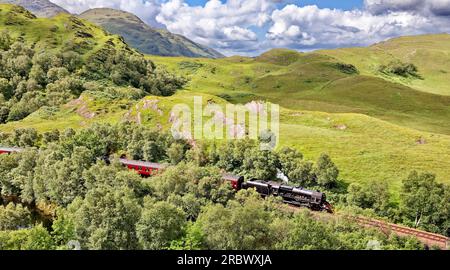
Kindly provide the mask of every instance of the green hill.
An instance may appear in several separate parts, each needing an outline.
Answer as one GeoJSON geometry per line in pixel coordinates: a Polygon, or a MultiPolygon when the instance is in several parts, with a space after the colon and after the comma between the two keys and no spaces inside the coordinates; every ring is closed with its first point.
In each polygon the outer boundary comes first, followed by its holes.
{"type": "Polygon", "coordinates": [[[435,94],[450,95],[450,89],[449,85],[450,79],[450,34],[438,34],[432,35],[408,36],[397,38],[376,44],[366,48],[350,48],[331,50],[318,51],[317,53],[333,57],[341,61],[355,65],[360,70],[362,74],[379,77],[394,82],[400,83],[418,90],[435,94]],[[412,63],[417,67],[420,78],[406,78],[399,76],[388,76],[379,72],[380,65],[385,65],[392,61],[400,61],[404,63],[412,63]]]}
{"type": "Polygon", "coordinates": [[[301,54],[295,51],[290,50],[286,49],[274,49],[267,52],[260,55],[260,56],[256,57],[256,61],[259,62],[274,64],[279,65],[288,66],[298,61],[302,56],[301,54]]]}
{"type": "Polygon", "coordinates": [[[111,33],[123,36],[126,42],[143,53],[156,55],[169,56],[203,57],[212,58],[221,58],[223,55],[214,50],[198,44],[180,35],[173,34],[165,30],[152,28],[141,20],[136,16],[130,13],[123,11],[105,8],[90,9],[78,16],[101,26],[111,33]]]}
{"type": "Polygon", "coordinates": [[[424,92],[403,84],[386,79],[381,76],[373,76],[348,63],[330,56],[319,53],[298,53],[287,50],[272,50],[256,58],[235,57],[217,60],[191,60],[183,58],[175,58],[149,57],[154,61],[169,68],[173,71],[190,76],[191,82],[188,89],[199,92],[211,93],[223,97],[231,102],[246,102],[256,99],[269,100],[289,109],[298,110],[320,111],[331,113],[357,113],[364,114],[397,124],[419,130],[446,134],[450,134],[450,97],[424,92]]]}
{"type": "Polygon", "coordinates": [[[39,17],[52,17],[61,13],[64,13],[69,14],[69,12],[63,8],[47,0],[0,0],[0,3],[13,4],[21,6],[25,8],[31,12],[32,13],[39,17]]]}
{"type": "MultiPolygon", "coordinates": [[[[148,56],[156,63],[190,78],[190,83],[185,88],[193,94],[199,93],[212,94],[233,103],[245,103],[252,100],[268,100],[283,106],[280,144],[295,146],[313,160],[322,152],[329,152],[340,168],[344,179],[349,182],[364,182],[370,180],[389,180],[393,187],[398,187],[401,180],[412,170],[428,171],[436,173],[440,181],[448,182],[450,178],[449,148],[450,130],[449,120],[450,112],[450,97],[431,93],[415,87],[408,83],[415,78],[398,78],[393,75],[378,74],[369,72],[358,62],[347,61],[342,57],[333,57],[333,51],[326,54],[322,52],[305,53],[276,49],[255,58],[241,57],[237,56],[218,60],[156,57],[148,56]]],[[[411,62],[419,67],[421,81],[428,81],[427,73],[422,71],[422,63],[411,62]]],[[[389,63],[394,57],[386,55],[382,63],[389,63]]],[[[359,58],[364,59],[364,48],[361,49],[359,58]]]]}

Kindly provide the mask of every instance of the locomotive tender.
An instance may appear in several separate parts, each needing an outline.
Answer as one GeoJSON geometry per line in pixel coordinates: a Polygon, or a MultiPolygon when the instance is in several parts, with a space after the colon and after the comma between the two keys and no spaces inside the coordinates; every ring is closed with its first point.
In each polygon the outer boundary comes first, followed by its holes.
{"type": "MultiPolygon", "coordinates": [[[[314,211],[325,211],[329,213],[333,213],[332,207],[326,200],[326,196],[323,192],[307,190],[300,187],[294,187],[271,181],[270,182],[253,179],[246,182],[243,176],[237,176],[229,174],[223,174],[223,180],[231,183],[231,186],[234,190],[238,191],[242,189],[249,189],[253,188],[264,197],[271,196],[281,197],[285,203],[299,207],[306,207],[314,211]]],[[[120,158],[119,162],[130,170],[134,170],[142,176],[149,177],[167,168],[167,166],[162,164],[149,162],[129,160],[125,158],[120,158]]],[[[12,148],[0,147],[0,154],[8,154],[20,152],[23,149],[17,148],[12,148]]],[[[110,161],[106,156],[105,160],[110,161]]]]}

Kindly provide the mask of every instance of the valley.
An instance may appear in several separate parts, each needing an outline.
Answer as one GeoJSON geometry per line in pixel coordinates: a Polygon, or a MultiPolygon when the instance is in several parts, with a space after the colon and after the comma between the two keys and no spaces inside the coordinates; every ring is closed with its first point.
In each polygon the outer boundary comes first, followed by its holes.
{"type": "MultiPolygon", "coordinates": [[[[81,95],[82,104],[73,106],[69,103],[58,108],[43,108],[20,121],[0,125],[2,131],[7,132],[19,128],[35,128],[42,132],[57,128],[83,128],[98,122],[105,123],[116,123],[127,120],[126,115],[138,113],[133,108],[146,99],[157,99],[162,116],[151,110],[143,110],[139,123],[151,127],[170,128],[169,116],[172,106],[179,103],[192,104],[193,96],[202,95],[204,100],[216,99],[221,105],[228,102],[244,104],[253,100],[269,101],[282,106],[280,145],[293,146],[305,153],[309,159],[314,160],[323,152],[329,153],[340,167],[343,180],[348,183],[375,180],[386,180],[392,183],[392,188],[397,191],[401,180],[413,170],[436,172],[439,181],[450,182],[450,121],[450,96],[434,94],[397,81],[397,76],[387,79],[380,75],[371,73],[367,66],[351,57],[344,57],[340,51],[322,51],[311,53],[301,53],[280,49],[270,51],[256,58],[240,57],[236,56],[222,59],[146,56],[150,60],[172,72],[187,78],[188,82],[184,89],[171,97],[148,97],[136,100],[125,98],[116,99],[101,91],[87,92],[81,95]],[[345,63],[354,64],[355,69],[343,69],[345,63]]],[[[46,39],[44,27],[42,33],[36,30],[36,24],[32,24],[33,32],[21,26],[22,31],[30,37],[26,40],[41,40],[36,46],[51,44],[56,48],[62,45],[59,40],[79,40],[84,43],[90,39],[76,37],[52,35],[46,39]]],[[[52,24],[59,25],[70,18],[65,15],[60,15],[50,21],[39,19],[45,27],[51,28],[52,24]]],[[[109,37],[95,29],[96,42],[91,45],[94,49],[102,46],[99,40],[118,39],[116,35],[109,37]]],[[[422,72],[422,62],[418,72],[422,72]]],[[[130,91],[123,87],[124,92],[130,91]]]]}
{"type": "MultiPolygon", "coordinates": [[[[450,33],[398,37],[365,47],[321,49],[304,52],[275,47],[255,56],[225,56],[218,51],[166,30],[154,28],[132,13],[108,8],[90,8],[80,14],[72,14],[48,0],[0,1],[0,23],[0,149],[0,237],[0,249],[67,249],[67,243],[76,238],[83,249],[226,250],[371,249],[372,240],[382,249],[428,249],[414,237],[404,237],[360,226],[355,222],[338,218],[347,215],[385,221],[449,236],[450,159],[450,33]],[[251,135],[248,122],[236,125],[222,109],[231,104],[242,104],[249,110],[263,113],[265,102],[279,105],[279,134],[266,129],[252,138],[233,140],[206,138],[198,139],[192,134],[174,135],[173,127],[181,123],[198,124],[194,118],[182,118],[172,110],[181,104],[188,112],[197,110],[200,96],[202,110],[211,105],[215,109],[203,117],[202,129],[215,119],[225,126],[225,132],[251,135]],[[30,214],[38,208],[44,209],[50,218],[43,224],[30,214]],[[260,146],[276,136],[280,144],[270,151],[260,146]],[[296,212],[279,211],[286,203],[297,203],[296,212]],[[328,211],[323,220],[310,211],[328,211]]],[[[197,264],[184,258],[179,264],[197,264]]]]}

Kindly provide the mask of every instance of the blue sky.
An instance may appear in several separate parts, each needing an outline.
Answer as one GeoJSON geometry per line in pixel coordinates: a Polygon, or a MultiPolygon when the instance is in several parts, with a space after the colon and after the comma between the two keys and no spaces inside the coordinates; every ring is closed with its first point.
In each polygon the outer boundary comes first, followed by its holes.
{"type": "Polygon", "coordinates": [[[124,10],[135,14],[152,26],[166,29],[174,33],[182,35],[196,42],[213,48],[227,55],[256,55],[273,48],[287,48],[303,51],[330,48],[365,46],[399,36],[450,32],[450,0],[281,0],[120,0],[50,0],[73,13],[80,13],[88,9],[98,7],[106,7],[124,10]]]}
{"type": "Polygon", "coordinates": [[[297,0],[293,1],[289,1],[291,2],[298,5],[316,5],[321,8],[336,8],[341,9],[348,10],[356,8],[362,8],[363,4],[363,0],[321,0],[317,1],[311,0],[297,0]]]}

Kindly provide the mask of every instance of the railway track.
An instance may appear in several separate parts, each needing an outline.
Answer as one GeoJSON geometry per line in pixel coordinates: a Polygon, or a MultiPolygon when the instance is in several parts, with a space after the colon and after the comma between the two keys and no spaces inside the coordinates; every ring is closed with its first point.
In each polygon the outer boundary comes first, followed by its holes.
{"type": "Polygon", "coordinates": [[[414,236],[425,245],[428,247],[438,247],[443,250],[446,250],[450,248],[450,240],[448,237],[441,235],[415,229],[400,225],[390,223],[383,221],[378,220],[360,216],[346,217],[353,220],[362,226],[367,227],[374,228],[378,229],[387,234],[394,233],[399,236],[414,236]]]}
{"type": "MultiPolygon", "coordinates": [[[[350,220],[364,227],[377,229],[388,235],[392,233],[402,237],[409,236],[415,237],[428,248],[437,247],[443,250],[450,250],[450,238],[443,235],[437,234],[415,229],[400,225],[391,223],[384,221],[361,216],[344,215],[340,214],[329,215],[335,217],[340,217],[345,219],[350,220]]],[[[287,209],[294,212],[300,211],[304,208],[299,208],[288,204],[287,209]]],[[[315,212],[312,212],[315,217],[323,219],[324,214],[315,212]]]]}

